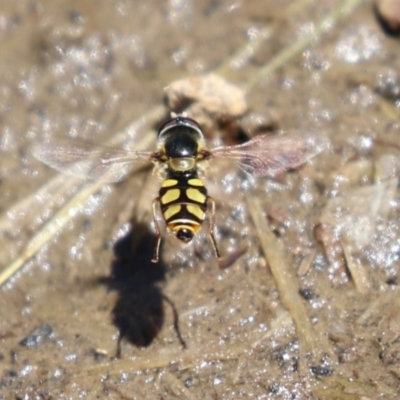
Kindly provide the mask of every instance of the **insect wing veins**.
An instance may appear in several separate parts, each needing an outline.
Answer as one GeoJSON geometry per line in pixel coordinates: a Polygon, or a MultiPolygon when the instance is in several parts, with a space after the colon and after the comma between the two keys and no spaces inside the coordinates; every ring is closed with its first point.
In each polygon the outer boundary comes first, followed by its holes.
{"type": "Polygon", "coordinates": [[[312,135],[307,135],[296,133],[291,134],[279,135],[259,135],[242,144],[231,146],[222,146],[214,148],[210,151],[213,157],[223,157],[235,160],[240,168],[247,174],[255,176],[274,176],[281,172],[289,169],[293,169],[300,166],[322,151],[327,147],[327,143],[323,138],[312,135]]]}
{"type": "Polygon", "coordinates": [[[39,160],[58,171],[84,179],[89,179],[107,182],[116,182],[122,180],[129,172],[132,168],[133,164],[138,161],[151,161],[153,152],[137,151],[102,145],[97,145],[91,142],[79,141],[73,143],[69,140],[59,140],[55,143],[48,142],[36,145],[32,149],[33,155],[39,160]]]}

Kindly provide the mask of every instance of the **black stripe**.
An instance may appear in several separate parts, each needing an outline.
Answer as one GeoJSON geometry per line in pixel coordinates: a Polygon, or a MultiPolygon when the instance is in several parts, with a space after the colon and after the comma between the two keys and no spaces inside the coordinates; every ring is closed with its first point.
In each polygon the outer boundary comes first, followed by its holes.
{"type": "Polygon", "coordinates": [[[159,191],[159,197],[162,198],[165,193],[172,189],[180,189],[179,197],[175,201],[171,202],[166,205],[161,204],[161,209],[165,210],[168,206],[176,204],[185,203],[203,206],[207,202],[198,202],[188,198],[186,194],[186,189],[192,188],[197,190],[207,198],[207,190],[204,186],[200,186],[190,185],[188,181],[191,179],[199,179],[196,172],[192,174],[180,175],[176,174],[173,176],[167,178],[170,179],[174,179],[178,181],[176,185],[168,187],[161,187],[159,191]]]}
{"type": "MultiPolygon", "coordinates": [[[[185,219],[185,220],[198,222],[199,224],[203,224],[203,220],[194,215],[188,211],[186,205],[181,205],[182,207],[180,211],[172,216],[167,220],[166,221],[167,224],[172,223],[177,220],[181,219],[185,219]]],[[[204,207],[200,206],[200,209],[204,212],[206,212],[206,207],[204,207]]]]}

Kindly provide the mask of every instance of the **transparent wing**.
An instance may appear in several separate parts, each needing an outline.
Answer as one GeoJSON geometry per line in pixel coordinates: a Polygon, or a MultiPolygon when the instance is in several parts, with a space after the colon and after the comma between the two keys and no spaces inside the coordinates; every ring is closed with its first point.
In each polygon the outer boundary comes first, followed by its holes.
{"type": "Polygon", "coordinates": [[[305,163],[311,158],[325,149],[328,144],[326,139],[319,137],[296,133],[291,134],[273,135],[260,135],[255,137],[243,144],[232,146],[223,146],[214,148],[210,151],[213,157],[224,157],[236,160],[240,168],[246,173],[253,176],[274,176],[283,171],[295,168],[305,163]]]}
{"type": "Polygon", "coordinates": [[[100,145],[89,142],[74,140],[57,140],[56,144],[51,142],[35,145],[32,149],[33,155],[39,160],[53,168],[61,172],[79,177],[80,178],[98,180],[106,182],[116,182],[122,180],[129,172],[132,168],[134,162],[139,161],[151,161],[151,152],[134,151],[100,145]]]}

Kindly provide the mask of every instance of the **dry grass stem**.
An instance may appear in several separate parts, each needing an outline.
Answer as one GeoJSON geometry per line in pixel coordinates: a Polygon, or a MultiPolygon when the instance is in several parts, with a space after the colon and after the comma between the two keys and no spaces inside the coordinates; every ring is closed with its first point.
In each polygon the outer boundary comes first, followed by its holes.
{"type": "Polygon", "coordinates": [[[338,400],[342,399],[344,400],[353,399],[357,400],[362,399],[376,399],[379,394],[382,393],[389,396],[394,399],[397,398],[397,392],[392,388],[379,382],[369,381],[351,380],[340,377],[330,377],[330,389],[322,388],[315,388],[313,391],[314,394],[325,400],[338,400]]]}
{"type": "MultiPolygon", "coordinates": [[[[215,72],[224,76],[229,76],[230,71],[235,71],[241,69],[250,61],[265,42],[271,38],[274,32],[281,24],[281,20],[277,20],[270,25],[266,27],[259,32],[256,38],[239,50],[230,58],[223,63],[215,72]]],[[[314,3],[316,0],[297,0],[288,6],[282,13],[285,17],[287,19],[299,12],[308,5],[314,3]]]]}
{"type": "Polygon", "coordinates": [[[323,343],[321,338],[311,324],[309,316],[299,292],[299,288],[290,262],[281,242],[276,239],[269,226],[266,218],[263,218],[264,213],[257,198],[247,194],[246,199],[248,204],[248,208],[257,232],[258,238],[270,269],[277,285],[283,305],[288,309],[294,321],[300,344],[300,367],[303,372],[307,370],[306,359],[310,353],[317,360],[324,354],[329,354],[333,355],[331,350],[327,343],[323,343]]]}
{"type": "Polygon", "coordinates": [[[366,294],[371,288],[371,283],[369,277],[365,268],[358,261],[354,259],[346,244],[342,239],[341,245],[345,258],[348,269],[351,275],[353,281],[358,291],[362,294],[366,294]]]}
{"type": "Polygon", "coordinates": [[[304,257],[297,272],[297,275],[300,276],[304,276],[309,270],[310,269],[316,255],[317,251],[318,250],[314,249],[311,252],[311,253],[304,257]]]}
{"type": "Polygon", "coordinates": [[[248,80],[245,86],[245,90],[249,92],[264,79],[291,59],[302,52],[309,45],[314,41],[319,40],[321,36],[340,20],[344,16],[350,13],[358,6],[362,4],[365,0],[345,0],[342,4],[333,10],[328,16],[318,23],[317,23],[314,31],[308,35],[302,37],[297,41],[283,50],[268,63],[264,66],[248,80]]]}

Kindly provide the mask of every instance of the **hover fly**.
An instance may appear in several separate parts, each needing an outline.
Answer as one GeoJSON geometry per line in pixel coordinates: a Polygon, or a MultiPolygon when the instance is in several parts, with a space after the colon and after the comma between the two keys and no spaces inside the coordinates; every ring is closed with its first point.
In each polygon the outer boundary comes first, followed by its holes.
{"type": "Polygon", "coordinates": [[[158,262],[161,236],[157,218],[158,209],[160,210],[168,231],[173,233],[181,242],[189,243],[200,229],[206,216],[207,209],[210,208],[210,220],[208,234],[217,257],[221,258],[214,235],[215,217],[215,200],[209,196],[203,180],[210,159],[221,157],[234,159],[242,170],[249,175],[258,176],[275,175],[279,172],[297,167],[322,150],[320,140],[314,137],[307,137],[295,134],[287,135],[259,135],[242,144],[231,146],[221,146],[207,150],[201,126],[195,120],[182,116],[176,116],[159,127],[157,138],[157,150],[152,152],[129,150],[97,146],[83,142],[75,143],[71,142],[37,146],[33,151],[36,158],[57,170],[83,178],[100,179],[109,182],[115,182],[125,178],[124,166],[139,161],[150,161],[156,164],[154,168],[161,180],[161,185],[158,195],[153,201],[153,217],[156,234],[156,242],[152,262],[158,262]]]}

